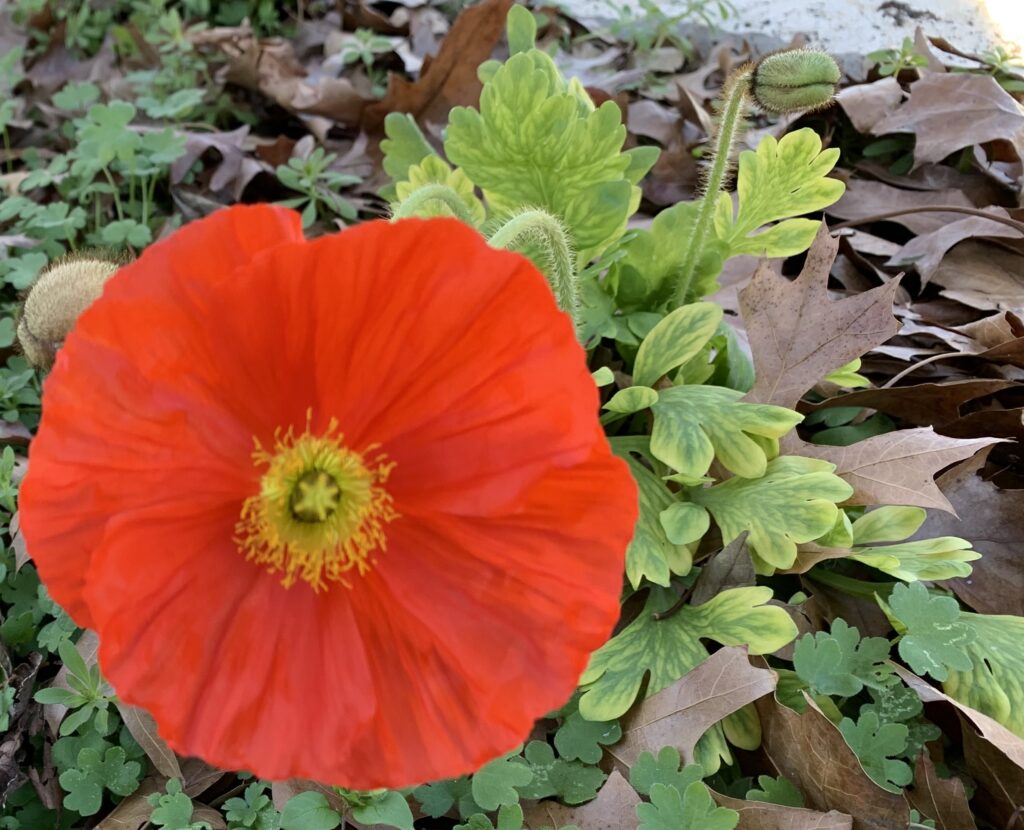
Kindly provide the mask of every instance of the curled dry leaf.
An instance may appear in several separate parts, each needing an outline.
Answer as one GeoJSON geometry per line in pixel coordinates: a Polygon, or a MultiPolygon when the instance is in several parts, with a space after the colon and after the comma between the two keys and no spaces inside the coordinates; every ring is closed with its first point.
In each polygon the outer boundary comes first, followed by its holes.
{"type": "Polygon", "coordinates": [[[753,563],[746,545],[747,532],[744,532],[732,542],[704,563],[698,576],[690,602],[694,605],[700,605],[710,600],[719,593],[730,588],[753,586],[756,580],[753,563]]]}
{"type": "Polygon", "coordinates": [[[182,181],[197,160],[208,150],[215,150],[222,158],[214,170],[207,189],[216,192],[230,187],[233,198],[240,199],[247,184],[260,172],[271,172],[274,168],[245,151],[244,145],[249,133],[249,125],[244,125],[230,132],[217,132],[209,133],[185,131],[186,142],[184,154],[173,163],[171,169],[171,183],[176,184],[182,181]]]}
{"type": "Polygon", "coordinates": [[[482,86],[477,75],[477,67],[490,57],[504,31],[506,16],[514,0],[485,0],[465,9],[456,20],[444,41],[437,56],[424,62],[420,77],[413,82],[394,74],[390,76],[387,94],[382,100],[366,106],[361,125],[367,132],[378,133],[382,128],[384,118],[391,112],[406,112],[425,122],[444,123],[452,107],[463,105],[476,105],[482,86]]]}
{"type": "Polygon", "coordinates": [[[939,230],[965,217],[962,213],[941,211],[911,213],[915,208],[952,206],[974,209],[975,205],[962,190],[952,188],[921,190],[896,187],[882,182],[859,179],[851,179],[844,194],[838,202],[826,209],[826,213],[844,220],[858,220],[884,213],[895,211],[909,211],[885,220],[904,226],[916,234],[924,234],[939,230]]]}
{"type": "Polygon", "coordinates": [[[777,682],[777,675],[769,670],[752,666],[743,647],[725,647],[718,651],[671,686],[649,697],[633,708],[622,721],[622,740],[608,749],[610,753],[627,767],[632,767],[641,753],[647,751],[656,755],[663,746],[676,747],[687,764],[694,761],[694,747],[703,734],[715,724],[744,706],[773,691],[777,682]]]}
{"type": "Polygon", "coordinates": [[[577,807],[567,807],[552,801],[541,801],[525,809],[525,827],[529,830],[540,830],[545,827],[560,828],[567,825],[574,825],[583,830],[619,830],[637,826],[635,807],[642,802],[639,796],[618,771],[613,771],[594,800],[577,807]]]}
{"type": "Polygon", "coordinates": [[[777,274],[765,263],[759,267],[749,285],[740,292],[740,305],[755,365],[756,382],[745,400],[794,408],[803,394],[828,373],[859,357],[896,334],[901,326],[891,312],[897,281],[836,301],[829,300],[827,288],[829,272],[838,250],[838,240],[830,236],[827,226],[823,224],[808,253],[805,265],[798,278],[791,281],[777,274]]]}
{"type": "Polygon", "coordinates": [[[881,411],[916,425],[941,427],[960,418],[962,404],[1017,386],[1011,381],[992,379],[972,379],[940,383],[928,383],[911,386],[863,389],[826,399],[818,403],[802,407],[802,411],[812,412],[831,407],[865,407],[881,411]]]}
{"type": "Polygon", "coordinates": [[[906,827],[909,819],[909,808],[904,798],[879,788],[866,774],[852,749],[847,744],[838,730],[809,697],[806,711],[801,715],[780,704],[773,696],[761,698],[756,705],[763,729],[762,752],[778,774],[786,777],[804,794],[811,808],[826,813],[833,810],[852,816],[852,830],[891,830],[898,827],[906,827]]]}
{"type": "Polygon", "coordinates": [[[771,803],[741,800],[722,795],[712,790],[712,795],[718,806],[734,810],[739,813],[739,821],[735,830],[853,830],[853,817],[834,810],[825,813],[814,810],[790,807],[771,803]]]}
{"type": "Polygon", "coordinates": [[[1007,310],[1019,315],[1024,314],[1024,258],[1020,254],[989,243],[973,240],[967,240],[950,251],[932,275],[932,281],[944,288],[942,295],[975,309],[1001,311],[1007,310]]]}
{"type": "Polygon", "coordinates": [[[939,162],[952,153],[965,147],[988,142],[1009,142],[1019,160],[1024,160],[1024,108],[990,76],[961,73],[927,74],[911,86],[910,101],[873,126],[872,133],[876,135],[891,133],[913,133],[916,137],[914,156],[915,167],[930,162],[939,162]]]}

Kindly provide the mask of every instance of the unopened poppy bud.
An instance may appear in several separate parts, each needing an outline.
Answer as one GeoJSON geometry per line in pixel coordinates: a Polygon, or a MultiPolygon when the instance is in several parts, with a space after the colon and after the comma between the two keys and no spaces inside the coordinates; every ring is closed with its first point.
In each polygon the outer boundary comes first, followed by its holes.
{"type": "Polygon", "coordinates": [[[25,298],[17,328],[18,340],[27,359],[36,368],[47,369],[53,364],[57,351],[81,314],[101,295],[105,283],[124,262],[104,259],[102,254],[87,253],[83,255],[73,255],[56,260],[44,269],[25,298]]]}
{"type": "Polygon", "coordinates": [[[833,58],[823,51],[796,49],[769,54],[760,59],[755,66],[750,85],[750,95],[761,108],[770,112],[789,113],[818,109],[827,106],[832,100],[841,77],[840,69],[833,58]]]}

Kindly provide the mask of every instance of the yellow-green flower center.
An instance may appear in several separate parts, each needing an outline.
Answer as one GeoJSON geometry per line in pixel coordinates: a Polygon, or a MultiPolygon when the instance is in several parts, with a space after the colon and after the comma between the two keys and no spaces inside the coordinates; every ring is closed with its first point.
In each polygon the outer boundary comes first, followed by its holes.
{"type": "Polygon", "coordinates": [[[363,575],[376,561],[376,554],[386,549],[385,525],[398,517],[390,495],[383,486],[394,465],[371,447],[360,454],[345,445],[333,420],[323,435],[312,435],[309,426],[297,437],[292,429],[275,436],[274,448],[269,452],[257,442],[253,457],[256,466],[263,469],[258,493],[245,500],[236,529],[236,542],[247,559],[264,565],[273,573],[281,573],[286,588],[300,578],[319,591],[335,581],[351,588],[350,574],[363,575]]]}

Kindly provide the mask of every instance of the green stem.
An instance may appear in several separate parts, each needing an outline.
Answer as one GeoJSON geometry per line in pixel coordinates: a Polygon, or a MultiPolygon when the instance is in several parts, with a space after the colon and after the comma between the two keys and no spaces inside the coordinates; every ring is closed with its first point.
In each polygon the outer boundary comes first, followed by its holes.
{"type": "Polygon", "coordinates": [[[119,221],[124,219],[124,215],[118,188],[108,167],[103,165],[102,170],[108,182],[111,186],[112,190],[116,213],[119,221]]]}
{"type": "Polygon", "coordinates": [[[748,68],[741,70],[730,79],[724,94],[724,105],[719,123],[714,156],[706,181],[694,230],[686,250],[675,293],[676,303],[681,306],[689,302],[689,294],[697,266],[703,252],[708,234],[711,229],[719,195],[730,167],[733,147],[743,122],[744,109],[747,101],[752,70],[748,68]]]}
{"type": "Polygon", "coordinates": [[[135,158],[133,154],[131,163],[129,181],[129,210],[134,218],[135,191],[136,189],[135,162],[135,158]]]}
{"type": "Polygon", "coordinates": [[[6,165],[8,173],[14,173],[14,162],[12,152],[12,148],[8,131],[6,125],[0,132],[2,135],[3,142],[6,158],[6,165]]]}
{"type": "Polygon", "coordinates": [[[527,240],[539,242],[545,252],[549,264],[547,276],[559,307],[578,323],[577,316],[579,307],[578,282],[572,248],[563,226],[554,216],[542,210],[530,209],[512,217],[489,238],[489,244],[496,248],[511,249],[517,244],[527,240]]]}
{"type": "Polygon", "coordinates": [[[890,582],[882,583],[871,582],[851,578],[830,570],[814,568],[805,575],[812,580],[836,589],[850,595],[874,600],[876,595],[886,598],[890,594],[895,583],[890,582]]]}
{"type": "Polygon", "coordinates": [[[456,218],[469,225],[475,227],[475,223],[468,205],[456,191],[447,185],[436,183],[426,185],[417,189],[406,199],[400,203],[393,215],[394,220],[413,217],[425,205],[431,202],[440,202],[447,207],[456,218]]]}

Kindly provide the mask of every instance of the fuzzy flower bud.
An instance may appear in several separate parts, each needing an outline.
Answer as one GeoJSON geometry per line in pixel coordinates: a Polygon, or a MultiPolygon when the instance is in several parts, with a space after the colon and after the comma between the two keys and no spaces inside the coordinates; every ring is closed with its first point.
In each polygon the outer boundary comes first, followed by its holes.
{"type": "Polygon", "coordinates": [[[750,84],[750,95],[761,108],[770,112],[783,113],[801,112],[825,107],[831,102],[841,77],[840,69],[833,58],[824,51],[797,49],[768,54],[761,58],[755,65],[750,84]]]}
{"type": "Polygon", "coordinates": [[[101,295],[105,283],[123,263],[91,252],[80,255],[70,255],[57,260],[45,268],[25,298],[17,326],[17,336],[26,358],[33,366],[45,370],[52,366],[57,352],[81,313],[101,295]]]}

